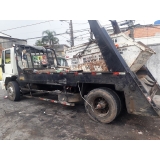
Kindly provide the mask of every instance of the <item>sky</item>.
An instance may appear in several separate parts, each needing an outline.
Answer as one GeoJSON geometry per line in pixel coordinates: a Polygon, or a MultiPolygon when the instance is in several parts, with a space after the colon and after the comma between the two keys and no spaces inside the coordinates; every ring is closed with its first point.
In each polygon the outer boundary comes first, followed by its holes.
{"type": "MultiPolygon", "coordinates": [[[[27,41],[28,44],[30,45],[34,45],[36,41],[37,40],[41,38],[37,38],[35,37],[40,37],[42,36],[42,32],[46,30],[55,31],[57,35],[58,34],[62,33],[66,33],[67,34],[60,35],[56,37],[59,38],[59,43],[61,44],[65,44],[69,46],[70,46],[70,43],[68,42],[70,39],[70,38],[69,34],[68,34],[65,32],[69,30],[69,20],[62,21],[58,20],[0,20],[0,32],[7,34],[14,38],[24,39],[28,39],[27,41]],[[30,26],[24,27],[22,26],[27,26],[25,25],[32,25],[30,26]],[[34,39],[29,39],[30,38],[36,38],[34,39]],[[18,28],[18,27],[22,27],[23,28],[18,28]],[[17,29],[12,29],[15,28],[17,29]]],[[[86,31],[81,32],[77,32],[77,30],[80,30],[89,28],[89,25],[87,20],[74,20],[72,21],[73,25],[73,29],[75,33],[74,32],[75,42],[74,40],[75,45],[76,45],[87,42],[89,37],[89,29],[86,31]]],[[[153,24],[155,20],[136,20],[136,24],[140,23],[141,24],[153,24]]],[[[110,25],[110,22],[107,20],[99,20],[100,24],[103,25],[110,25]]],[[[122,20],[116,20],[119,21],[124,21],[122,20]]]]}

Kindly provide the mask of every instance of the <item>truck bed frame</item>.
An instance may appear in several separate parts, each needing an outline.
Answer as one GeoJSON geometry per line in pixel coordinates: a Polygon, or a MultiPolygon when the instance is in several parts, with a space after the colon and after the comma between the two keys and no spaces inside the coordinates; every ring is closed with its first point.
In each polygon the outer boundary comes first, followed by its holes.
{"type": "MultiPolygon", "coordinates": [[[[158,104],[156,100],[159,95],[160,88],[156,81],[152,75],[146,67],[142,67],[137,73],[133,73],[127,65],[104,28],[96,21],[89,21],[90,27],[95,37],[104,59],[109,70],[108,72],[94,72],[72,71],[61,71],[58,73],[54,70],[45,70],[37,69],[36,71],[33,69],[22,70],[18,70],[18,75],[16,80],[19,84],[22,95],[31,98],[36,98],[42,100],[49,101],[55,103],[61,103],[59,104],[74,106],[74,104],[82,99],[92,90],[96,88],[101,88],[105,87],[113,90],[121,97],[121,101],[124,97],[126,107],[129,114],[133,114],[151,116],[155,116],[160,115],[160,109],[158,104]],[[55,94],[59,96],[59,100],[55,100],[41,97],[33,95],[37,93],[46,94],[55,94]]],[[[23,45],[17,45],[14,47],[20,47],[23,45]]],[[[24,44],[22,48],[25,48],[24,44]]]]}

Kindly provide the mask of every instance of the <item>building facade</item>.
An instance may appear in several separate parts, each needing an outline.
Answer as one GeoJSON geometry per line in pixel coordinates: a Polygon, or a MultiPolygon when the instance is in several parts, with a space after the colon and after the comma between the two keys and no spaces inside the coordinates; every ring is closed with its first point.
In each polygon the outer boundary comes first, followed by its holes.
{"type": "Polygon", "coordinates": [[[56,44],[55,43],[54,48],[56,52],[57,56],[64,57],[65,57],[65,51],[70,47],[64,44],[56,44]]]}
{"type": "MultiPolygon", "coordinates": [[[[147,62],[146,65],[147,67],[153,75],[160,85],[160,82],[160,50],[160,25],[148,25],[144,26],[140,26],[134,29],[134,37],[135,41],[140,41],[151,48],[152,49],[157,53],[153,55],[152,56],[147,62]]],[[[126,32],[124,32],[128,35],[130,32],[128,31],[126,32]]]]}

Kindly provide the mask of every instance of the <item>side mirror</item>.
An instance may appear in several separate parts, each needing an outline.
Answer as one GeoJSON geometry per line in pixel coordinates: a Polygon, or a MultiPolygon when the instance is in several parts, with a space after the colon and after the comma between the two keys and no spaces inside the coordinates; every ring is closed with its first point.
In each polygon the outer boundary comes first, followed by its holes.
{"type": "Polygon", "coordinates": [[[1,64],[0,66],[1,68],[4,67],[4,64],[1,64]]]}

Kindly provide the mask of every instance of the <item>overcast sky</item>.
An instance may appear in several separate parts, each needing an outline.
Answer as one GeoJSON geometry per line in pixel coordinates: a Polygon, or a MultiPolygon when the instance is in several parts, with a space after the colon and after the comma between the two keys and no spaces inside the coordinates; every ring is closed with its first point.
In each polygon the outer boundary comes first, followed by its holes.
{"type": "MultiPolygon", "coordinates": [[[[60,21],[56,20],[54,21],[46,22],[44,21],[50,21],[48,20],[0,20],[0,32],[7,34],[14,38],[25,39],[31,38],[38,37],[42,36],[42,32],[46,30],[56,31],[55,32],[57,33],[55,34],[64,33],[69,29],[69,21],[60,21]],[[27,25],[32,25],[32,26],[25,27],[19,28],[16,27],[26,26],[27,25]],[[35,23],[39,23],[41,24],[34,25],[31,24],[37,24],[35,23]],[[14,29],[11,28],[16,28],[18,29],[14,29]],[[45,22],[46,23],[40,23],[43,22],[45,22]],[[8,29],[13,29],[10,30],[8,29]]],[[[84,43],[88,40],[89,36],[89,32],[88,31],[82,32],[74,33],[75,40],[75,45],[79,44],[84,43]]],[[[87,20],[73,20],[73,27],[74,31],[89,28],[89,25],[87,20]]],[[[69,40],[69,34],[63,34],[65,35],[57,36],[58,37],[60,41],[59,43],[62,44],[66,44],[70,46],[69,42],[66,41],[69,40]]],[[[155,20],[136,20],[136,23],[145,24],[153,24],[155,20]]],[[[39,38],[35,39],[27,40],[28,44],[30,45],[34,45],[36,41],[37,40],[41,38],[39,38]]],[[[109,24],[111,23],[107,20],[100,20],[100,23],[103,25],[109,24]]]]}

